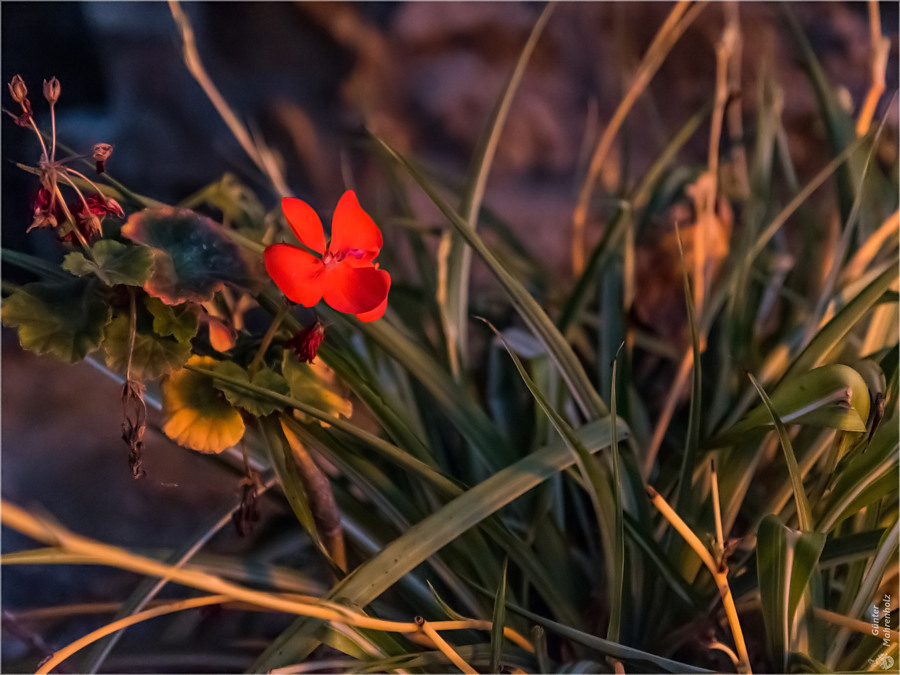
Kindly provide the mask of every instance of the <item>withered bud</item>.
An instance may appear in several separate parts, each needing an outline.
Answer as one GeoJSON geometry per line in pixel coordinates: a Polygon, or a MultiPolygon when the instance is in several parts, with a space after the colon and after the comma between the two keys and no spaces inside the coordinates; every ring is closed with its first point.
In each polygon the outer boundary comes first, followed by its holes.
{"type": "Polygon", "coordinates": [[[8,84],[12,98],[18,103],[24,106],[26,105],[28,91],[23,79],[17,73],[8,84]]]}
{"type": "Polygon", "coordinates": [[[49,81],[45,79],[43,82],[43,93],[46,100],[52,105],[58,101],[60,94],[60,81],[54,76],[49,81]]]}
{"type": "Polygon", "coordinates": [[[285,343],[285,347],[291,349],[297,356],[300,361],[310,363],[315,359],[319,347],[324,339],[325,328],[317,319],[313,324],[303,329],[285,343]]]}
{"type": "Polygon", "coordinates": [[[92,158],[95,162],[96,166],[96,172],[100,174],[104,173],[106,162],[109,158],[113,150],[113,145],[106,143],[96,143],[92,149],[92,158]]]}

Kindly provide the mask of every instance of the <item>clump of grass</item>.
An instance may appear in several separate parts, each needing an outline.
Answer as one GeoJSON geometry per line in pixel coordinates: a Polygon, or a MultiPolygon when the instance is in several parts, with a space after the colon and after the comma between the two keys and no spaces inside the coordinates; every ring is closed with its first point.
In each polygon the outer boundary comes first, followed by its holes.
{"type": "MultiPolygon", "coordinates": [[[[139,213],[58,268],[12,251],[4,259],[44,276],[42,284],[16,288],[5,282],[4,322],[18,327],[23,346],[73,360],[97,351],[112,371],[125,370],[130,407],[157,402],[157,381],[200,421],[183,443],[209,451],[223,433],[229,447],[209,460],[230,462],[242,475],[242,502],[213,518],[182,550],[150,554],[104,544],[5,502],[1,522],[47,546],[4,554],[3,564],[93,564],[130,570],[148,578],[117,606],[115,620],[56,653],[37,670],[45,673],[71,656],[85,673],[103,668],[122,630],[152,618],[219,604],[231,615],[267,612],[297,618],[277,636],[243,651],[246,670],[264,672],[434,672],[823,671],[886,668],[898,657],[895,625],[898,537],[898,203],[887,171],[872,159],[880,137],[873,110],[884,87],[881,31],[873,27],[873,92],[855,120],[839,106],[801,32],[793,34],[817,92],[834,159],[805,185],[795,185],[770,77],[760,84],[753,143],[720,151],[722,129],[741,136],[732,89],[739,84],[740,24],[737,6],[727,5],[711,104],[685,121],[640,182],[612,196],[617,207],[594,251],[582,251],[582,233],[599,169],[623,121],[673,44],[698,12],[718,9],[680,2],[660,30],[596,151],[574,213],[574,288],[561,283],[535,298],[511,247],[485,243],[482,202],[493,155],[522,74],[554,6],[542,13],[495,108],[459,195],[372,132],[368,149],[393,191],[391,205],[376,221],[398,214],[416,225],[405,229],[419,281],[387,250],[384,265],[398,277],[385,319],[367,323],[325,308],[318,313],[327,328],[313,367],[292,356],[290,340],[318,335],[255,269],[264,248],[283,232],[249,190],[230,179],[215,183],[177,212],[105,178],[102,190],[139,213]],[[692,200],[693,222],[673,232],[686,312],[683,343],[665,344],[634,321],[636,240],[671,205],[672,183],[692,200]],[[203,558],[203,545],[233,518],[250,527],[256,501],[272,494],[287,502],[300,525],[291,538],[323,562],[324,575],[278,566],[260,546],[243,557],[203,558]],[[793,248],[781,229],[794,227],[812,192],[835,180],[842,235],[835,255],[793,248]],[[504,314],[475,321],[468,298],[473,254],[489,269],[521,324],[504,314]],[[447,221],[437,261],[409,206],[408,191],[423,190],[447,221]],[[235,265],[223,271],[183,242],[161,239],[175,218],[235,265]],[[692,172],[678,171],[679,148],[703,128],[709,128],[709,161],[692,172]],[[205,594],[158,603],[153,598],[170,583],[205,594]],[[242,319],[252,299],[267,322],[252,332],[242,319]],[[91,319],[73,318],[59,298],[97,310],[91,319]],[[204,207],[224,212],[228,223],[212,223],[189,210],[204,207]],[[488,346],[479,359],[467,339],[475,335],[488,346]],[[158,261],[167,256],[176,274],[162,278],[158,261]],[[786,274],[777,272],[785,257],[798,261],[786,274]],[[652,381],[668,372],[664,394],[652,381]]],[[[246,131],[202,68],[186,15],[172,2],[187,64],[278,197],[290,193],[270,150],[246,131]]]]}

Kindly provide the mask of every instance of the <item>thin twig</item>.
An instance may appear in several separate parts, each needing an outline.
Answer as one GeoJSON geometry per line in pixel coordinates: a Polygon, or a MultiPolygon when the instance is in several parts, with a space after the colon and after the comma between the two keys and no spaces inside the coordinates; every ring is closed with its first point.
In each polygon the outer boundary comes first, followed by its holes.
{"type": "Polygon", "coordinates": [[[124,618],[110,623],[88,634],[57,651],[35,671],[35,675],[42,675],[50,672],[53,668],[76,652],[104,637],[135,624],[163,615],[216,604],[221,604],[229,601],[229,597],[225,595],[211,595],[168,603],[124,618]]]}
{"type": "Polygon", "coordinates": [[[653,505],[658,509],[663,516],[684,539],[700,558],[712,575],[718,588],[740,660],[739,672],[751,673],[749,656],[734,601],[727,578],[728,569],[726,565],[720,565],[714,558],[698,537],[658,492],[652,486],[647,486],[647,491],[653,505]]]}
{"type": "Polygon", "coordinates": [[[711,496],[714,512],[714,518],[716,533],[716,550],[720,567],[725,564],[724,554],[725,547],[722,520],[721,507],[719,496],[716,462],[713,458],[710,462],[711,465],[710,470],[711,496]]]}
{"type": "Polygon", "coordinates": [[[463,659],[437,632],[423,617],[417,617],[416,622],[423,633],[428,636],[437,648],[458,668],[464,673],[472,675],[477,675],[478,671],[476,670],[463,659]]]}

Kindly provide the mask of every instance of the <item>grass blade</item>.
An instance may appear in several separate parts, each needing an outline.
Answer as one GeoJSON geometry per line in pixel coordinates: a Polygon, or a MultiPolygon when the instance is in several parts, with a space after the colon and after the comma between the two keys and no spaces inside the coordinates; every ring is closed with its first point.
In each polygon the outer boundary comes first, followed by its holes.
{"type": "Polygon", "coordinates": [[[801,532],[788,528],[775,516],[766,516],[760,524],[757,536],[757,567],[762,609],[774,671],[786,672],[788,653],[791,649],[794,619],[801,599],[813,574],[825,543],[825,534],[810,532],[801,532]]]}
{"type": "Polygon", "coordinates": [[[447,204],[427,178],[406,159],[376,135],[375,140],[402,165],[453,226],[484,261],[504,288],[521,316],[544,344],[568,386],[573,397],[587,420],[595,420],[607,414],[606,407],[594,388],[571,347],[540,306],[517,277],[509,272],[475,232],[469,229],[468,224],[447,204]]]}
{"type": "MultiPolygon", "coordinates": [[[[544,9],[534,26],[487,124],[473,158],[466,187],[459,210],[471,231],[476,230],[488,176],[511,105],[528,63],[555,5],[552,1],[544,9]]],[[[469,285],[472,260],[472,249],[466,245],[459,235],[454,233],[450,241],[450,250],[447,257],[446,290],[442,312],[450,364],[461,364],[457,367],[466,370],[468,351],[467,338],[469,285]]],[[[459,375],[458,369],[454,369],[454,375],[459,375]]]]}
{"type": "Polygon", "coordinates": [[[787,466],[790,475],[794,493],[800,530],[807,532],[813,531],[811,511],[803,485],[803,476],[799,468],[787,430],[772,405],[771,401],[765,391],[753,376],[748,373],[749,378],[759,394],[774,423],[784,453],[787,466]]]}
{"type": "Polygon", "coordinates": [[[504,561],[501,578],[495,598],[492,620],[490,669],[489,672],[494,673],[500,673],[505,621],[507,576],[508,562],[504,561]]]}
{"type": "MultiPolygon", "coordinates": [[[[359,567],[332,590],[330,596],[363,606],[370,603],[405,574],[462,533],[538,485],[572,465],[576,459],[564,443],[553,443],[534,452],[467,491],[415,525],[383,549],[380,554],[359,567]]],[[[254,670],[268,670],[306,655],[316,645],[310,639],[314,633],[315,622],[297,621],[276,639],[253,666],[254,670]]],[[[574,433],[589,452],[594,453],[608,447],[610,418],[602,418],[580,428],[574,433]]]]}

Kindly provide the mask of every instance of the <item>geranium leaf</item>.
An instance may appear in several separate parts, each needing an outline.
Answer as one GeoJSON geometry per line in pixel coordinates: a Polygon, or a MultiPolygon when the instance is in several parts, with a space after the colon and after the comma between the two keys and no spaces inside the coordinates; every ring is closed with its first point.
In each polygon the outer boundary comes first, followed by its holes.
{"type": "Polygon", "coordinates": [[[21,346],[25,349],[40,354],[52,354],[65,361],[72,362],[80,360],[99,346],[103,328],[109,319],[109,307],[98,292],[99,282],[95,279],[72,278],[64,281],[31,283],[19,288],[2,303],[2,321],[4,325],[17,327],[21,346]]]}
{"type": "MultiPolygon", "coordinates": [[[[136,331],[134,341],[131,364],[131,377],[141,380],[155,379],[183,366],[188,360],[191,354],[191,346],[189,342],[180,342],[172,338],[136,331]]],[[[103,334],[103,346],[106,353],[106,363],[109,368],[117,372],[124,373],[127,367],[129,347],[130,319],[128,315],[120,315],[107,325],[103,334]]]]}
{"type": "MultiPolygon", "coordinates": [[[[253,392],[234,384],[220,380],[214,380],[214,386],[224,393],[226,398],[232,405],[242,408],[251,414],[260,417],[268,415],[283,408],[283,404],[273,400],[269,397],[253,392]]],[[[263,368],[252,377],[252,384],[282,395],[287,395],[290,391],[284,378],[268,368],[263,368]]],[[[249,373],[234,362],[226,361],[216,365],[215,372],[228,377],[251,383],[249,373]]]]}
{"type": "Polygon", "coordinates": [[[84,276],[90,274],[101,276],[109,285],[122,284],[136,286],[142,286],[150,276],[152,264],[152,254],[150,249],[145,246],[126,245],[120,242],[105,239],[97,242],[91,249],[96,262],[89,260],[82,252],[73,252],[66,255],[61,267],[77,276],[84,276]]]}
{"type": "Polygon", "coordinates": [[[214,221],[186,209],[163,207],[144,210],[131,216],[122,229],[122,234],[133,241],[152,247],[153,271],[143,287],[147,293],[162,300],[166,304],[175,305],[187,301],[206,302],[227,283],[245,286],[251,282],[250,270],[238,247],[214,221]]]}
{"type": "Polygon", "coordinates": [[[162,337],[171,336],[179,342],[188,342],[196,335],[199,329],[199,307],[192,303],[186,303],[179,305],[167,305],[157,298],[147,297],[144,304],[153,317],[153,332],[162,337]]]}
{"type": "Polygon", "coordinates": [[[163,411],[163,432],[181,445],[203,453],[219,453],[240,441],[245,431],[245,426],[240,414],[228,401],[223,393],[213,385],[213,377],[190,370],[190,366],[211,369],[219,364],[213,358],[194,355],[188,362],[188,367],[177,371],[164,380],[161,387],[163,411]]]}
{"type": "Polygon", "coordinates": [[[348,418],[352,415],[352,404],[333,389],[336,379],[332,371],[319,360],[313,363],[302,363],[289,351],[285,351],[282,366],[282,372],[288,385],[291,397],[318,409],[348,418]]]}

